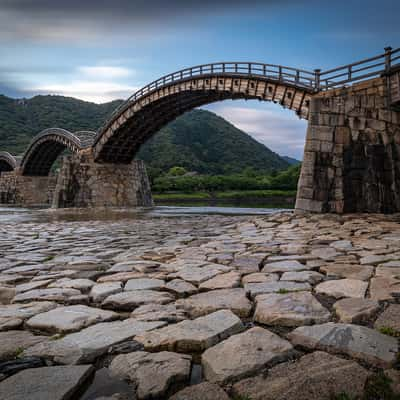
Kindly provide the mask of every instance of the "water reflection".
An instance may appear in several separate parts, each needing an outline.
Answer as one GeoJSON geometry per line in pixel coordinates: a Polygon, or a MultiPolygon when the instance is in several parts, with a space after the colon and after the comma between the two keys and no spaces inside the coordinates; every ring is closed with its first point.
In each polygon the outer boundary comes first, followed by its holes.
{"type": "Polygon", "coordinates": [[[193,207],[175,206],[158,206],[151,208],[115,208],[93,209],[55,209],[11,207],[2,206],[0,209],[0,223],[44,222],[71,221],[113,220],[128,219],[141,219],[146,218],[169,217],[197,215],[259,215],[268,214],[284,209],[270,208],[225,207],[197,206],[193,207]]]}

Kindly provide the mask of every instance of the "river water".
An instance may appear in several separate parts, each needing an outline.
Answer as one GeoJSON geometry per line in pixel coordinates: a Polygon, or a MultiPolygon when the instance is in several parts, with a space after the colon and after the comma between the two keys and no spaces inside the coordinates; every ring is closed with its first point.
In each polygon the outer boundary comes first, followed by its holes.
{"type": "Polygon", "coordinates": [[[132,219],[145,218],[170,217],[197,215],[264,215],[279,211],[283,211],[285,209],[271,208],[222,207],[200,206],[185,207],[181,206],[158,206],[151,208],[139,208],[85,209],[55,209],[33,208],[25,208],[0,206],[0,223],[47,222],[105,220],[132,219]]]}

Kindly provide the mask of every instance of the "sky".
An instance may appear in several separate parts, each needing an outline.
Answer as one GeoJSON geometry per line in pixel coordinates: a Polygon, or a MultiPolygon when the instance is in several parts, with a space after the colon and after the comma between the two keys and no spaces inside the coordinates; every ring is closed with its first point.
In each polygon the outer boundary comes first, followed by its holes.
{"type": "MultiPolygon", "coordinates": [[[[222,61],[250,61],[284,65],[312,70],[316,68],[328,69],[381,53],[385,46],[400,47],[400,0],[329,0],[265,0],[261,1],[221,0],[0,0],[0,94],[16,98],[33,96],[39,94],[57,94],[100,103],[128,97],[141,87],[165,74],[198,64],[222,61]]],[[[267,102],[228,100],[203,107],[220,115],[278,153],[301,159],[306,131],[306,122],[298,119],[293,112],[267,102]]]]}

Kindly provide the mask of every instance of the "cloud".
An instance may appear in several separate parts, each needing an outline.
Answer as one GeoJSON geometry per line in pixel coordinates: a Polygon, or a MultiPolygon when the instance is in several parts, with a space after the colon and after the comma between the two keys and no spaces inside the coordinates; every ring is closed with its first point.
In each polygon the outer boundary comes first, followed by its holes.
{"type": "Polygon", "coordinates": [[[123,78],[131,76],[134,72],[128,68],[113,66],[82,66],[78,68],[78,72],[82,74],[85,78],[94,79],[103,79],[110,80],[118,78],[123,78]]]}
{"type": "MultiPolygon", "coordinates": [[[[181,27],[186,26],[191,27],[193,22],[206,15],[231,14],[247,10],[253,12],[256,7],[263,7],[295,1],[293,0],[204,0],[200,2],[194,0],[69,0],[0,0],[0,38],[6,39],[45,40],[50,41],[71,40],[78,44],[85,40],[95,40],[100,38],[104,41],[118,36],[122,38],[129,32],[135,32],[135,39],[153,35],[160,37],[160,31],[164,36],[173,28],[174,22],[178,21],[181,27]]],[[[124,40],[133,40],[128,34],[124,40]]]]}
{"type": "Polygon", "coordinates": [[[264,103],[262,107],[256,108],[245,106],[230,106],[223,103],[217,103],[206,107],[229,121],[237,127],[250,135],[274,151],[282,155],[287,155],[298,159],[302,159],[306,133],[307,122],[303,120],[299,120],[293,111],[280,109],[275,104],[264,103]]]}

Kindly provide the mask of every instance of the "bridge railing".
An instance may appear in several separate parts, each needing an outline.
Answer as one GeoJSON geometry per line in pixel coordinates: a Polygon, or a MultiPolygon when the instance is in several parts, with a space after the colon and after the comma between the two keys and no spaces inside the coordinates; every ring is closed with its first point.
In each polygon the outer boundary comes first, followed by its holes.
{"type": "Polygon", "coordinates": [[[343,86],[347,84],[372,78],[377,77],[389,72],[392,68],[400,64],[400,47],[394,50],[390,47],[386,47],[384,53],[380,54],[377,56],[366,59],[351,64],[324,71],[316,70],[316,90],[327,90],[343,86]]]}

